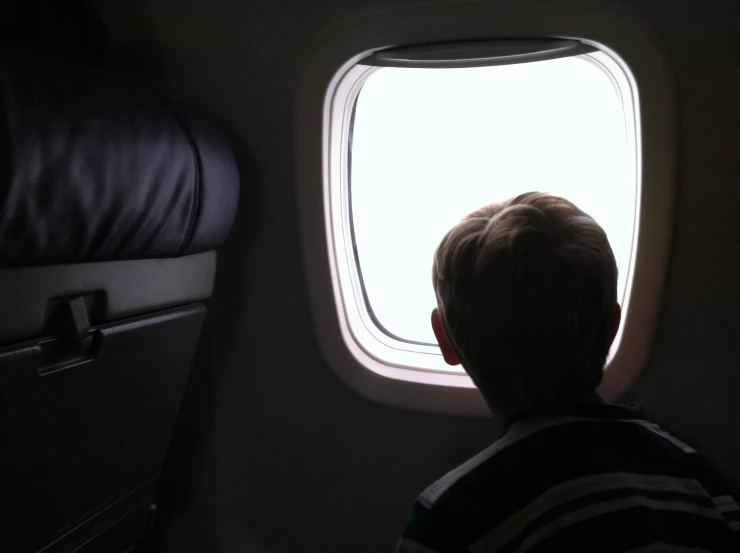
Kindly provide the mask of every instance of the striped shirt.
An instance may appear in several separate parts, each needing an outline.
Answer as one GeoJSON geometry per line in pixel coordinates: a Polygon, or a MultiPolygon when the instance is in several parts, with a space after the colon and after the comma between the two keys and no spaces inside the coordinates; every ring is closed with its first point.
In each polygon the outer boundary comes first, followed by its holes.
{"type": "Polygon", "coordinates": [[[639,407],[583,404],[546,415],[529,413],[509,422],[501,437],[491,446],[426,489],[415,502],[411,518],[398,545],[397,553],[582,552],[740,552],[740,507],[721,480],[697,452],[642,416],[639,407]]]}

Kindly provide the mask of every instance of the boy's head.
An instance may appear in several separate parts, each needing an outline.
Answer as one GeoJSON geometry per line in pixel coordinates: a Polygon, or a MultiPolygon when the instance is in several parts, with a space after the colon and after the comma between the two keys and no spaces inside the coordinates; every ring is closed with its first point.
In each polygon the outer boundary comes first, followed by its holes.
{"type": "Polygon", "coordinates": [[[468,215],[447,233],[436,250],[433,268],[433,281],[438,303],[432,318],[434,330],[445,358],[451,364],[462,363],[494,411],[509,413],[530,407],[560,404],[592,394],[600,382],[606,358],[619,324],[620,312],[616,297],[617,266],[605,232],[593,219],[567,200],[544,193],[530,192],[498,204],[491,204],[468,215]]]}

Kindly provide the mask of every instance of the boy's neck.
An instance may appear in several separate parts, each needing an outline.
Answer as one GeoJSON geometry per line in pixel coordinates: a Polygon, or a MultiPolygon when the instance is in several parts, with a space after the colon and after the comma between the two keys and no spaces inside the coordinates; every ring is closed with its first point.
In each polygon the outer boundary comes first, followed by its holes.
{"type": "MultiPolygon", "coordinates": [[[[501,421],[507,421],[519,414],[536,408],[536,406],[529,406],[522,408],[509,409],[505,408],[494,408],[493,406],[489,406],[495,418],[501,421]]],[[[568,403],[575,404],[584,404],[605,405],[608,403],[595,391],[590,392],[590,393],[580,396],[573,397],[568,403]]]]}

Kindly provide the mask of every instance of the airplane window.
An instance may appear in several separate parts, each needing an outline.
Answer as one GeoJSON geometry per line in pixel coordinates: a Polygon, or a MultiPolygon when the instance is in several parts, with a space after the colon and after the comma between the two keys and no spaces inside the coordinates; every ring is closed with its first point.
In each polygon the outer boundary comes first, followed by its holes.
{"type": "Polygon", "coordinates": [[[329,367],[344,384],[367,399],[390,406],[441,413],[486,416],[486,406],[467,373],[444,362],[430,327],[430,314],[436,303],[430,275],[434,250],[445,233],[470,211],[530,190],[565,196],[594,217],[605,229],[618,263],[622,322],[607,363],[600,391],[608,401],[617,400],[632,386],[647,362],[661,306],[672,236],[677,136],[675,86],[668,61],[646,28],[620,13],[576,7],[539,7],[534,19],[531,8],[513,3],[504,10],[491,4],[452,8],[424,9],[369,15],[336,27],[307,61],[296,96],[296,194],[304,270],[317,343],[329,367]]]}
{"type": "Polygon", "coordinates": [[[390,339],[406,344],[435,345],[428,318],[436,302],[431,283],[431,267],[434,250],[445,233],[466,214],[484,205],[533,190],[548,192],[568,198],[594,217],[606,231],[620,267],[620,299],[624,294],[635,229],[637,175],[635,168],[634,114],[629,111],[611,73],[590,54],[544,61],[470,68],[434,68],[380,67],[367,76],[357,96],[350,130],[347,180],[349,213],[357,273],[369,320],[390,339]]]}
{"type": "Polygon", "coordinates": [[[638,180],[635,116],[629,84],[621,67],[603,52],[590,48],[569,55],[507,63],[481,61],[457,65],[448,59],[431,66],[420,63],[387,63],[377,55],[347,74],[352,86],[341,109],[334,114],[343,120],[338,162],[342,167],[334,186],[336,225],[342,228],[344,239],[335,245],[345,249],[348,270],[338,275],[345,298],[352,298],[357,311],[347,319],[357,343],[383,362],[414,369],[450,372],[457,370],[443,364],[430,327],[430,314],[436,302],[431,283],[431,268],[434,250],[446,231],[470,211],[533,189],[564,196],[593,216],[606,230],[620,268],[619,298],[626,301],[638,212],[638,180]]]}

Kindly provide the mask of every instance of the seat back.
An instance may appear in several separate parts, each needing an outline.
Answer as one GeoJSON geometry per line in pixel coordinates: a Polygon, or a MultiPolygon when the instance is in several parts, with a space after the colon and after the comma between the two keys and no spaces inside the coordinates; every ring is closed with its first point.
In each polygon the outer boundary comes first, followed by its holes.
{"type": "Polygon", "coordinates": [[[178,113],[154,96],[107,73],[37,52],[22,51],[11,45],[2,45],[0,102],[0,346],[0,550],[16,553],[57,552],[121,552],[141,541],[155,514],[158,480],[206,311],[203,301],[211,295],[216,259],[214,249],[225,239],[233,221],[238,191],[238,177],[232,154],[223,138],[191,116],[178,113]]]}

